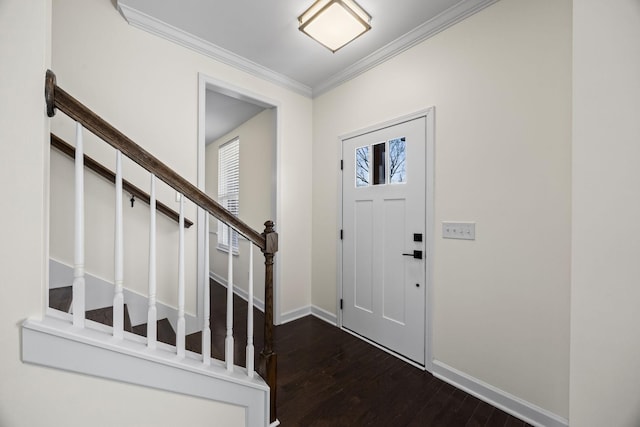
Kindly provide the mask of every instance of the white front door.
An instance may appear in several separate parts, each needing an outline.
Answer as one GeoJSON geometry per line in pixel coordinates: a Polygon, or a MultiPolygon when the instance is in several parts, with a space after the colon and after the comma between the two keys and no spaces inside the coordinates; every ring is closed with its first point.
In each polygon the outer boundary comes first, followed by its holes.
{"type": "Polygon", "coordinates": [[[426,117],[420,117],[351,138],[342,140],[344,166],[342,187],[343,201],[343,303],[342,326],[421,365],[425,365],[425,339],[426,273],[425,253],[426,243],[425,226],[426,192],[426,117]]]}

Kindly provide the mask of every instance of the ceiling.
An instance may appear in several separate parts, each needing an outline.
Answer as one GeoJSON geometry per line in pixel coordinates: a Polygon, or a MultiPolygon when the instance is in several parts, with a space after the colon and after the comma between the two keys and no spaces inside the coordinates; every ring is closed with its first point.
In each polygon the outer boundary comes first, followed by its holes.
{"type": "MultiPolygon", "coordinates": [[[[356,0],[372,17],[370,31],[338,51],[333,53],[298,30],[298,18],[315,0],[117,0],[117,7],[131,25],[165,38],[230,65],[310,97],[316,96],[331,89],[473,14],[499,0],[356,0]]],[[[224,94],[207,89],[206,106],[205,141],[209,143],[218,139],[262,111],[266,106],[254,104],[228,93],[224,94]]]]}
{"type": "Polygon", "coordinates": [[[124,17],[132,25],[166,38],[240,69],[310,97],[316,96],[329,90],[486,7],[498,0],[358,0],[359,4],[372,16],[372,30],[335,53],[331,52],[298,30],[297,18],[312,4],[312,0],[118,0],[117,5],[124,17]]]}
{"type": "Polygon", "coordinates": [[[206,144],[212,143],[250,119],[265,109],[266,107],[238,99],[212,90],[206,90],[205,113],[205,140],[206,144]]]}

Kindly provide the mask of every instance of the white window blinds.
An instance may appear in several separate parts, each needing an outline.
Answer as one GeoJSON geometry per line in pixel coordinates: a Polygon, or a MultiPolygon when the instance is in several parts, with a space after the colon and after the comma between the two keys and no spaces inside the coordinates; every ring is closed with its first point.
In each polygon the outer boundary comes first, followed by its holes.
{"type": "MultiPolygon", "coordinates": [[[[236,138],[219,147],[218,166],[218,202],[235,216],[239,216],[239,138],[236,138]]],[[[218,247],[224,250],[228,250],[229,246],[229,242],[228,227],[220,221],[218,221],[218,247]]],[[[238,253],[238,236],[237,232],[233,231],[232,236],[232,247],[234,252],[238,253]]]]}

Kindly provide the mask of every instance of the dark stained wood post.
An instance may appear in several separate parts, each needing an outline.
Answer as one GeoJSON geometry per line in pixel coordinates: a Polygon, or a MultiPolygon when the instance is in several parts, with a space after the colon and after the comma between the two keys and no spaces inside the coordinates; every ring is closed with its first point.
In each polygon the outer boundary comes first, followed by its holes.
{"type": "Polygon", "coordinates": [[[270,388],[270,422],[276,421],[276,397],[277,375],[277,355],[274,351],[273,347],[274,339],[273,335],[274,331],[273,318],[273,272],[274,256],[278,249],[278,236],[274,229],[274,223],[271,221],[266,221],[263,235],[265,239],[265,249],[262,251],[265,257],[265,313],[264,336],[264,347],[260,354],[259,374],[265,379],[270,388]]]}
{"type": "Polygon", "coordinates": [[[56,112],[55,103],[55,99],[56,77],[52,70],[47,70],[45,78],[45,99],[47,112],[47,116],[51,118],[55,116],[56,112]]]}

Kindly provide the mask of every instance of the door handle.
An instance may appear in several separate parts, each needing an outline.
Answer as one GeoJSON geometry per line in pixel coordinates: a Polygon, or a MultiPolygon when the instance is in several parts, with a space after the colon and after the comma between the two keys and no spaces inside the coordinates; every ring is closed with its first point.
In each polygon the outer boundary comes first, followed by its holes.
{"type": "Polygon", "coordinates": [[[424,253],[420,250],[414,250],[413,253],[404,253],[401,255],[406,256],[410,256],[414,258],[415,259],[421,259],[423,258],[422,253],[424,253]]]}

